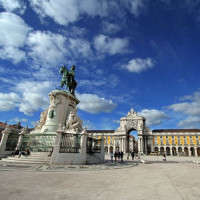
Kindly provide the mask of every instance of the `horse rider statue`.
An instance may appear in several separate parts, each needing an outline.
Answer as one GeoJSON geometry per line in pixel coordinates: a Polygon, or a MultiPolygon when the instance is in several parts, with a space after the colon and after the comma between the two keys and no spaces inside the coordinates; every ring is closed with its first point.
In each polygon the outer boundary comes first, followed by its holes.
{"type": "Polygon", "coordinates": [[[62,73],[62,79],[60,83],[60,85],[62,88],[65,84],[66,86],[66,90],[68,89],[71,94],[73,95],[75,94],[75,90],[77,86],[77,82],[75,80],[75,65],[72,65],[70,71],[63,65],[60,70],[61,71],[59,71],[61,75],[62,73]]]}

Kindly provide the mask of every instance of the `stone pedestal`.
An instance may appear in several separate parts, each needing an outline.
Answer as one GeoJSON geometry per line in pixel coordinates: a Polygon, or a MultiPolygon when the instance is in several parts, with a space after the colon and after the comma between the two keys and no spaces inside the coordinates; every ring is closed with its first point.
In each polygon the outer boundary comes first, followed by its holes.
{"type": "Polygon", "coordinates": [[[74,96],[64,91],[58,90],[54,90],[49,94],[50,100],[50,106],[49,106],[45,122],[41,129],[41,132],[56,132],[58,129],[60,124],[65,127],[66,121],[68,118],[69,113],[71,112],[75,113],[76,111],[76,107],[79,102],[79,100],[74,96]]]}
{"type": "Polygon", "coordinates": [[[60,143],[62,135],[62,131],[58,130],[57,132],[56,139],[53,151],[51,158],[51,164],[55,164],[70,165],[82,165],[86,164],[86,143],[88,134],[86,131],[86,129],[85,128],[81,134],[81,139],[80,152],[78,153],[60,153],[60,143]]]}

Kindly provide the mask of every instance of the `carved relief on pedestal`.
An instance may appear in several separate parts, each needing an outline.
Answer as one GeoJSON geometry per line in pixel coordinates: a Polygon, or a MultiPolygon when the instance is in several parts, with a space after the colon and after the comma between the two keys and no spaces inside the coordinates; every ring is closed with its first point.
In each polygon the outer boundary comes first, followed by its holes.
{"type": "Polygon", "coordinates": [[[49,97],[50,95],[50,108],[56,108],[58,104],[61,104],[62,103],[61,98],[62,97],[57,96],[56,93],[52,92],[53,93],[50,93],[49,97]]]}
{"type": "Polygon", "coordinates": [[[54,109],[50,109],[49,114],[48,115],[50,119],[53,119],[54,118],[56,114],[56,110],[54,109]]]}
{"type": "Polygon", "coordinates": [[[35,130],[41,130],[42,127],[45,123],[47,118],[48,108],[46,111],[42,111],[40,115],[40,119],[38,124],[35,126],[35,130]]]}
{"type": "Polygon", "coordinates": [[[82,121],[77,114],[77,109],[75,109],[75,112],[73,112],[71,111],[69,115],[68,120],[66,122],[66,131],[69,130],[69,131],[73,131],[77,133],[82,131],[82,126],[83,122],[82,121]]]}
{"type": "Polygon", "coordinates": [[[56,116],[56,111],[57,105],[62,103],[61,98],[62,97],[59,97],[55,92],[51,92],[49,96],[50,96],[50,103],[48,116],[51,120],[52,119],[56,116]]]}

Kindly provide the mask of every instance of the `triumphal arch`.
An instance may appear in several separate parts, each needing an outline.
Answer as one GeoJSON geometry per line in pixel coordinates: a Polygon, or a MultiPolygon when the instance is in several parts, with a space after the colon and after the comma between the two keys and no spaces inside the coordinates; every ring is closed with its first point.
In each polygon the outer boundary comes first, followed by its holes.
{"type": "MultiPolygon", "coordinates": [[[[145,125],[146,119],[143,117],[138,115],[133,108],[132,108],[130,112],[129,111],[125,118],[123,116],[120,120],[120,126],[116,129],[114,134],[115,136],[115,142],[117,139],[117,137],[120,141],[120,147],[119,147],[122,151],[127,153],[130,152],[130,140],[129,142],[130,136],[130,132],[134,130],[136,130],[138,134],[138,152],[142,154],[146,154],[153,151],[152,147],[153,147],[152,135],[152,131],[145,125]]],[[[115,143],[115,147],[116,149],[116,145],[115,143]]]]}

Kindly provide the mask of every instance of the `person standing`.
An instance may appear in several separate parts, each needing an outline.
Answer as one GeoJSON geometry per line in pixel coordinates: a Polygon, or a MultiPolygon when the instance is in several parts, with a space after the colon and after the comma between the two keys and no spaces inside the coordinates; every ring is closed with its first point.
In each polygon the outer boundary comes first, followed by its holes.
{"type": "Polygon", "coordinates": [[[123,152],[122,150],[120,154],[121,158],[121,162],[123,162],[123,152]]]}
{"type": "Polygon", "coordinates": [[[163,154],[163,161],[167,162],[166,161],[166,154],[163,154]]]}
{"type": "Polygon", "coordinates": [[[120,159],[121,155],[119,150],[118,155],[118,159],[120,159]]]}
{"type": "Polygon", "coordinates": [[[111,162],[113,162],[113,152],[111,152],[110,156],[111,154],[111,162]]]}
{"type": "Polygon", "coordinates": [[[116,151],[114,154],[115,159],[115,163],[116,161],[118,156],[116,151]]]}
{"type": "Polygon", "coordinates": [[[134,160],[134,152],[131,153],[132,160],[134,160]]]}

